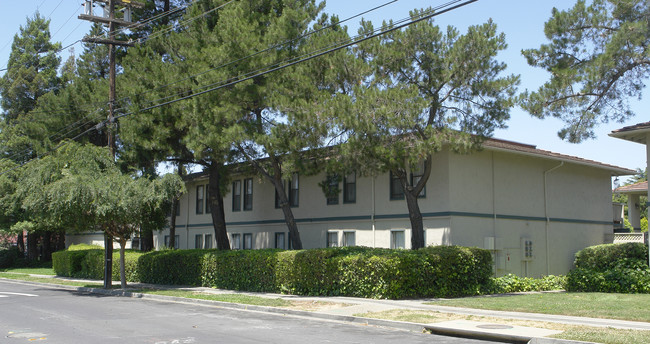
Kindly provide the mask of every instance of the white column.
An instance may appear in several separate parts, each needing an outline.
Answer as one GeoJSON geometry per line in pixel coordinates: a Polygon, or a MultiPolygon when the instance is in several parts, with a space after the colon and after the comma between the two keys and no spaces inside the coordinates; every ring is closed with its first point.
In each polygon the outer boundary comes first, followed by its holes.
{"type": "Polygon", "coordinates": [[[634,194],[629,194],[627,203],[628,207],[628,220],[634,229],[640,229],[640,209],[639,211],[640,206],[639,201],[640,203],[640,195],[634,194]]]}

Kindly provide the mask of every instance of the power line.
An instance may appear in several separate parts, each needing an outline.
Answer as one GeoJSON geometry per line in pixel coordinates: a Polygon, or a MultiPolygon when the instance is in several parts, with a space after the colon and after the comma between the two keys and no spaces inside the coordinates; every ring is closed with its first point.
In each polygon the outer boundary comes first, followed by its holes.
{"type": "MultiPolygon", "coordinates": [[[[396,25],[388,29],[380,31],[376,30],[371,35],[356,36],[361,38],[357,40],[350,40],[346,43],[340,45],[326,50],[321,49],[309,56],[290,62],[248,76],[231,81],[233,78],[227,80],[218,86],[193,94],[141,109],[136,112],[127,113],[115,116],[115,120],[124,117],[161,107],[185,100],[227,87],[267,74],[281,70],[303,62],[308,61],[333,52],[343,49],[406,27],[431,18],[465,6],[479,0],[453,0],[437,7],[430,12],[410,21],[402,20],[396,23],[404,22],[402,24],[396,25]]],[[[104,120],[95,126],[90,128],[75,136],[72,140],[76,140],[80,137],[94,130],[98,130],[107,124],[109,120],[104,120]]],[[[25,165],[35,159],[30,160],[12,169],[0,173],[2,175],[14,169],[25,165]]],[[[46,155],[71,141],[66,141],[43,155],[46,155]]]]}
{"type": "MultiPolygon", "coordinates": [[[[147,111],[199,96],[211,92],[240,83],[245,81],[290,67],[299,63],[305,62],[330,53],[352,46],[411,25],[465,6],[479,0],[466,0],[465,2],[440,11],[434,11],[427,15],[422,16],[419,18],[370,35],[367,35],[359,39],[315,54],[277,67],[242,78],[216,86],[200,92],[141,109],[137,112],[141,112],[147,111]]],[[[132,112],[116,116],[115,119],[117,119],[135,114],[136,112],[132,112]]],[[[460,2],[463,0],[449,1],[445,7],[451,4],[460,2]]]]}

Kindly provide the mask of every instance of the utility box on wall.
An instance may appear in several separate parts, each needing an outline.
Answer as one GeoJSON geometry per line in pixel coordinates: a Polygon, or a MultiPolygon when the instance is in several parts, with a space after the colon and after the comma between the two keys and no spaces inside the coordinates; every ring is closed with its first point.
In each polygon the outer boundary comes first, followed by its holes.
{"type": "Polygon", "coordinates": [[[534,260],[533,241],[527,238],[521,238],[521,247],[522,251],[521,256],[523,261],[530,261],[534,260]]]}

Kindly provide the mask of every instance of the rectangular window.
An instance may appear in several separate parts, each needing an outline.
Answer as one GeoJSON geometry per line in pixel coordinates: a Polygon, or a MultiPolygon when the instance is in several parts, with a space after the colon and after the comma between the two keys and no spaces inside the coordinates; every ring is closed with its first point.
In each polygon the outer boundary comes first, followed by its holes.
{"type": "Polygon", "coordinates": [[[275,235],[275,248],[281,249],[285,249],[285,233],[283,232],[276,232],[275,235]]]}
{"type": "MultiPolygon", "coordinates": [[[[422,162],[412,169],[411,174],[411,184],[414,188],[415,187],[417,183],[421,180],[424,174],[424,162],[422,162]]],[[[418,198],[424,198],[426,195],[426,185],[425,185],[418,195],[418,198]]]]}
{"type": "MultiPolygon", "coordinates": [[[[170,237],[169,235],[165,235],[164,238],[164,245],[165,247],[169,247],[169,243],[170,237]]],[[[179,248],[179,235],[175,235],[175,239],[174,248],[177,249],[179,248]]]]}
{"type": "Polygon", "coordinates": [[[205,237],[205,241],[204,248],[207,249],[211,249],[213,247],[212,242],[212,235],[210,234],[206,234],[205,237]]]}
{"type": "Polygon", "coordinates": [[[237,180],[232,182],[232,210],[233,212],[240,211],[241,209],[241,180],[237,180]]]}
{"type": "Polygon", "coordinates": [[[404,198],[404,192],[400,179],[396,175],[395,176],[391,170],[389,174],[390,176],[390,200],[403,200],[404,198]]]}
{"type": "Polygon", "coordinates": [[[293,173],[292,175],[291,182],[289,188],[289,203],[291,207],[298,207],[299,205],[299,178],[298,173],[293,173]]]}
{"type": "Polygon", "coordinates": [[[233,250],[237,250],[241,249],[241,234],[237,233],[236,234],[232,234],[231,247],[233,250]]]}
{"type": "Polygon", "coordinates": [[[292,237],[291,232],[288,232],[288,245],[287,245],[289,250],[293,250],[292,237]]]}
{"type": "Polygon", "coordinates": [[[244,246],[242,247],[246,250],[249,250],[253,248],[252,235],[251,233],[244,233],[243,238],[244,242],[244,246]]]}
{"type": "Polygon", "coordinates": [[[204,185],[200,185],[196,187],[196,214],[203,214],[204,200],[204,185]]]}
{"type": "Polygon", "coordinates": [[[356,244],[355,236],[355,232],[349,231],[351,232],[344,232],[343,235],[343,246],[349,247],[350,246],[355,246],[356,244]]]}
{"type": "Polygon", "coordinates": [[[405,249],[405,233],[402,229],[398,231],[391,231],[391,239],[390,248],[393,249],[405,249]]]}
{"type": "Polygon", "coordinates": [[[352,174],[346,175],[344,179],[343,194],[343,203],[356,203],[356,174],[354,171],[352,174]]]}
{"type": "Polygon", "coordinates": [[[198,234],[196,235],[195,236],[195,249],[202,249],[203,247],[203,236],[202,234],[198,234]]]}
{"type": "Polygon", "coordinates": [[[339,176],[335,174],[326,176],[326,193],[327,205],[334,205],[339,203],[339,176]]]}
{"type": "Polygon", "coordinates": [[[251,178],[247,178],[249,179],[244,179],[244,197],[243,210],[248,211],[253,209],[253,179],[251,178]]]}
{"type": "Polygon", "coordinates": [[[211,212],[211,202],[209,189],[209,185],[206,185],[205,188],[205,195],[206,201],[205,212],[206,214],[210,214],[211,212]]]}
{"type": "Polygon", "coordinates": [[[337,247],[339,246],[338,239],[338,232],[327,232],[327,247],[337,247]]]}

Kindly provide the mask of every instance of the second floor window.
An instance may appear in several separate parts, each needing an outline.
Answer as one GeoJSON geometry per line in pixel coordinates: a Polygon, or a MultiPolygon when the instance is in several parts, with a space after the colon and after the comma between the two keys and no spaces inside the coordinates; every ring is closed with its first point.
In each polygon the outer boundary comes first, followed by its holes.
{"type": "Polygon", "coordinates": [[[203,214],[204,204],[204,185],[200,185],[196,187],[196,214],[203,214]]]}
{"type": "Polygon", "coordinates": [[[356,175],[353,171],[353,173],[346,175],[343,182],[343,203],[356,203],[356,175]]]}
{"type": "Polygon", "coordinates": [[[246,210],[252,210],[253,206],[253,179],[251,178],[247,178],[249,179],[244,179],[244,190],[243,209],[246,210]]]}
{"type": "Polygon", "coordinates": [[[240,211],[241,209],[241,180],[237,180],[232,183],[232,210],[233,212],[240,211]]]}
{"type": "Polygon", "coordinates": [[[339,203],[339,179],[338,175],[334,174],[332,175],[328,175],[326,179],[326,193],[327,205],[334,205],[339,203]]]}
{"type": "Polygon", "coordinates": [[[290,206],[294,207],[298,207],[299,203],[299,178],[298,173],[293,173],[292,175],[291,182],[289,186],[289,202],[290,206]]]}
{"type": "Polygon", "coordinates": [[[404,198],[404,191],[400,180],[392,171],[388,174],[390,174],[390,199],[393,200],[403,200],[404,198]]]}

